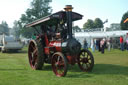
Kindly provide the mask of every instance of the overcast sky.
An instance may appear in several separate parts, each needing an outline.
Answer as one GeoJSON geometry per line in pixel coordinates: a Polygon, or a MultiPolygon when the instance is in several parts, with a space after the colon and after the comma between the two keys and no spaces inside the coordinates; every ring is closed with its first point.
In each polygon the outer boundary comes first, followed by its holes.
{"type": "MultiPolygon", "coordinates": [[[[77,25],[81,27],[83,26],[83,24],[88,20],[86,19],[91,19],[93,20],[98,17],[99,19],[100,17],[102,21],[106,21],[104,20],[108,19],[108,23],[105,24],[105,27],[110,25],[112,23],[120,23],[121,19],[123,14],[128,11],[128,0],[53,0],[51,4],[50,3],[51,7],[52,5],[53,13],[64,9],[65,5],[72,5],[74,7],[73,11],[77,12],[83,15],[84,15],[83,19],[76,22],[75,21],[75,25],[77,25]]],[[[19,19],[21,16],[21,14],[25,13],[26,9],[30,7],[30,2],[33,0],[0,0],[0,23],[2,20],[7,21],[7,22],[11,28],[13,25],[14,20],[19,20],[19,19]]]]}

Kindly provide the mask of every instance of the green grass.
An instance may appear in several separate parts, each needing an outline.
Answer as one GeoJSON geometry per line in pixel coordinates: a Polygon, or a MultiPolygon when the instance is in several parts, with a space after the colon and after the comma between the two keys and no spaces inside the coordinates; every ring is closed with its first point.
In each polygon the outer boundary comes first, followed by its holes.
{"type": "Polygon", "coordinates": [[[15,53],[0,53],[0,85],[128,85],[128,51],[121,51],[116,49],[109,52],[106,50],[105,49],[105,54],[101,54],[101,53],[96,51],[96,52],[93,53],[95,61],[95,63],[93,71],[88,73],[84,72],[81,71],[77,65],[77,64],[74,66],[69,65],[69,69],[67,75],[64,77],[56,77],[52,71],[51,65],[44,65],[44,69],[40,71],[36,71],[31,69],[28,62],[27,53],[27,48],[25,48],[21,51],[23,52],[15,53]]]}

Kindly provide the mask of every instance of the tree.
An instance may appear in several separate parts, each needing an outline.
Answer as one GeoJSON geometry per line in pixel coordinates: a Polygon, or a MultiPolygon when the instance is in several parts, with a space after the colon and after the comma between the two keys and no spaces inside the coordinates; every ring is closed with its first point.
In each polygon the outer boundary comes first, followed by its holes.
{"type": "Polygon", "coordinates": [[[3,34],[9,35],[9,29],[8,25],[6,21],[2,21],[2,23],[0,25],[0,34],[2,34],[5,33],[3,34]]]}
{"type": "MultiPolygon", "coordinates": [[[[49,15],[51,12],[52,11],[50,5],[49,7],[49,2],[53,1],[51,0],[33,0],[31,3],[31,5],[32,9],[29,9],[28,13],[30,10],[30,13],[32,13],[33,17],[35,17],[37,19],[41,18],[41,17],[49,15]]],[[[30,14],[30,15],[31,15],[31,14],[30,14]]]]}
{"type": "Polygon", "coordinates": [[[124,23],[124,20],[128,18],[128,11],[125,13],[124,14],[122,17],[122,21],[121,19],[120,25],[122,30],[128,30],[128,22],[124,23]]]}
{"type": "Polygon", "coordinates": [[[100,18],[96,18],[94,21],[94,28],[103,28],[103,23],[101,19],[100,18]]]}
{"type": "Polygon", "coordinates": [[[80,30],[80,28],[77,24],[76,26],[73,26],[72,29],[75,30],[80,30]]]}
{"type": "Polygon", "coordinates": [[[24,37],[30,38],[32,35],[34,31],[34,29],[26,28],[25,29],[25,25],[33,21],[48,15],[51,14],[52,10],[50,6],[49,7],[49,3],[53,0],[33,0],[31,3],[31,8],[28,8],[25,13],[26,14],[22,14],[20,20],[19,19],[20,24],[20,28],[22,28],[21,32],[24,37]]]}
{"type": "Polygon", "coordinates": [[[15,20],[13,24],[14,24],[13,28],[12,29],[12,33],[15,37],[17,40],[20,36],[20,25],[19,21],[17,21],[15,20]]]}
{"type": "Polygon", "coordinates": [[[81,31],[80,27],[77,25],[72,27],[73,31],[73,32],[80,31],[81,31]]]}
{"type": "Polygon", "coordinates": [[[94,28],[94,24],[93,20],[89,19],[88,19],[86,23],[83,25],[83,29],[93,29],[94,28]]]}

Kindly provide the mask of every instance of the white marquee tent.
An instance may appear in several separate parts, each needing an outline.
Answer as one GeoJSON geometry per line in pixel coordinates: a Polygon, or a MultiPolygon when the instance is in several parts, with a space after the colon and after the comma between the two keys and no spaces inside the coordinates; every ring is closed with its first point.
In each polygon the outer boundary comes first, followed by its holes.
{"type": "Polygon", "coordinates": [[[80,43],[83,44],[83,41],[86,37],[87,42],[90,43],[91,39],[98,38],[105,38],[118,37],[123,36],[125,39],[125,37],[128,32],[128,31],[108,31],[104,32],[100,31],[95,31],[93,32],[77,32],[74,34],[77,40],[79,40],[80,43]]]}

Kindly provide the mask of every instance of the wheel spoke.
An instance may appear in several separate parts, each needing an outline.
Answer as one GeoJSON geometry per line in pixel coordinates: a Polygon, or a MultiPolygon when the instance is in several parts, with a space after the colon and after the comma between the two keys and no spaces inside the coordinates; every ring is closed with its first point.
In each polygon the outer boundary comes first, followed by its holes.
{"type": "Polygon", "coordinates": [[[37,48],[35,49],[34,49],[33,53],[35,54],[37,52],[37,48]]]}
{"type": "Polygon", "coordinates": [[[85,71],[89,71],[93,69],[92,68],[94,64],[93,57],[91,53],[90,54],[89,50],[82,50],[81,53],[78,58],[78,64],[81,70],[85,71]],[[91,68],[91,69],[90,70],[90,68],[91,68]]]}
{"type": "Polygon", "coordinates": [[[43,45],[40,44],[41,42],[35,40],[31,40],[29,44],[29,45],[28,49],[29,47],[28,52],[29,63],[32,68],[33,69],[37,70],[41,70],[44,63],[44,58],[43,60],[44,56],[43,49],[43,45]]]}
{"type": "Polygon", "coordinates": [[[91,60],[91,58],[88,58],[88,60],[91,60]]]}
{"type": "Polygon", "coordinates": [[[60,77],[60,76],[65,76],[67,71],[67,68],[66,68],[67,66],[66,65],[68,64],[66,62],[63,55],[62,55],[62,53],[59,52],[56,53],[52,56],[52,66],[54,73],[56,74],[56,76],[59,76],[60,77]],[[66,69],[66,70],[65,70],[66,69]]]}
{"type": "Polygon", "coordinates": [[[82,66],[85,70],[87,66],[86,65],[86,64],[82,63],[84,64],[82,66]]]}
{"type": "Polygon", "coordinates": [[[32,44],[30,45],[32,49],[35,49],[35,46],[32,44]]]}
{"type": "Polygon", "coordinates": [[[57,60],[59,63],[60,59],[60,56],[58,56],[57,60]]]}
{"type": "Polygon", "coordinates": [[[88,63],[92,64],[90,63],[92,63],[91,59],[87,61],[89,62],[88,63]]]}
{"type": "Polygon", "coordinates": [[[83,66],[84,66],[84,63],[80,64],[83,66]]]}
{"type": "Polygon", "coordinates": [[[87,68],[89,68],[88,64],[86,63],[87,68]]]}
{"type": "Polygon", "coordinates": [[[82,56],[85,57],[85,52],[84,53],[83,51],[82,56]]]}
{"type": "Polygon", "coordinates": [[[89,57],[88,53],[87,55],[87,59],[89,57]]]}

